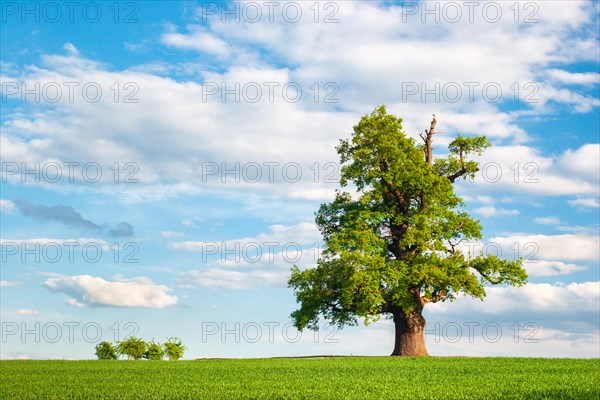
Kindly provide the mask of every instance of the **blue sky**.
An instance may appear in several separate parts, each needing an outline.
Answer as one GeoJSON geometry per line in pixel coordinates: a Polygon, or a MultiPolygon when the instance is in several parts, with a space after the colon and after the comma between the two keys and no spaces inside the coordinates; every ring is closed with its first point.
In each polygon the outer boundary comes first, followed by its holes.
{"type": "Polygon", "coordinates": [[[482,167],[474,182],[458,181],[456,189],[466,201],[468,211],[483,222],[484,240],[468,244],[473,251],[501,252],[503,257],[525,256],[530,281],[522,288],[490,287],[485,303],[467,298],[427,307],[427,343],[430,354],[599,357],[600,157],[598,3],[584,1],[455,3],[338,2],[142,2],[81,2],[73,9],[69,2],[2,2],[1,83],[1,213],[2,261],[1,274],[2,358],[94,358],[93,347],[100,340],[114,341],[132,333],[148,340],[179,336],[189,349],[184,358],[335,354],[387,355],[392,351],[393,324],[384,319],[370,325],[335,330],[323,323],[320,334],[292,329],[289,316],[297,304],[285,281],[294,262],[305,269],[314,266],[322,242],[312,219],[320,204],[332,200],[340,170],[334,147],[340,138],[348,138],[359,119],[380,104],[403,119],[404,132],[416,139],[436,113],[439,133],[433,151],[441,157],[455,134],[485,134],[494,145],[479,160],[482,167]]]}

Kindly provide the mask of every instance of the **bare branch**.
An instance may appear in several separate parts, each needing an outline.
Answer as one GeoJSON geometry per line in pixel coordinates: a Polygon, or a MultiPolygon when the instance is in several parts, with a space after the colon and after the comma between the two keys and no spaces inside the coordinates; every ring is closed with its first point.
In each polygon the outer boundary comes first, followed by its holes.
{"type": "Polygon", "coordinates": [[[421,135],[425,143],[425,147],[424,149],[426,162],[431,166],[433,165],[432,142],[433,135],[436,134],[435,129],[437,121],[436,122],[435,114],[433,114],[433,118],[431,122],[429,130],[425,130],[426,136],[425,138],[421,135]]]}

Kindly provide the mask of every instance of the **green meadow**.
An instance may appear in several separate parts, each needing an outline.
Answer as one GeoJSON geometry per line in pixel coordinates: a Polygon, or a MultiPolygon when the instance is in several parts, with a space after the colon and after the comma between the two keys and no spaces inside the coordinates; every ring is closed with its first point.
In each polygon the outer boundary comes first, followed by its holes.
{"type": "Polygon", "coordinates": [[[600,359],[484,358],[462,358],[440,357],[410,358],[380,357],[319,357],[313,358],[229,359],[215,359],[180,361],[119,361],[8,360],[0,361],[1,395],[3,399],[596,399],[600,398],[600,359]]]}

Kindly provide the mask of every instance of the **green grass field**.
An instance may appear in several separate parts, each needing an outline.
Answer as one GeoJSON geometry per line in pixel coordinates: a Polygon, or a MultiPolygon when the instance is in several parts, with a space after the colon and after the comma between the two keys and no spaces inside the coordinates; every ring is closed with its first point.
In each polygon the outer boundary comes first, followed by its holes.
{"type": "Polygon", "coordinates": [[[237,399],[271,398],[276,399],[590,399],[600,399],[600,360],[508,358],[439,358],[342,357],[332,358],[197,360],[191,361],[0,361],[1,397],[7,399],[237,399]]]}

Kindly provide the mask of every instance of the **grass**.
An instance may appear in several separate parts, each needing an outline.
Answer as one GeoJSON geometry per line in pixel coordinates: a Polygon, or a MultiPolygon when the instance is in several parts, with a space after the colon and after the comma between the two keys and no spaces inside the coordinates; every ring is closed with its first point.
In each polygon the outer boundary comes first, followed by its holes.
{"type": "Polygon", "coordinates": [[[354,357],[332,358],[196,360],[171,362],[165,361],[0,361],[0,396],[4,399],[254,399],[260,398],[273,399],[600,399],[600,360],[511,358],[430,358],[354,357]]]}

